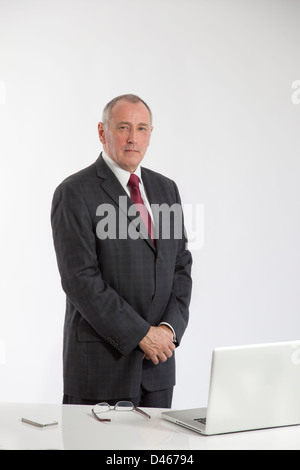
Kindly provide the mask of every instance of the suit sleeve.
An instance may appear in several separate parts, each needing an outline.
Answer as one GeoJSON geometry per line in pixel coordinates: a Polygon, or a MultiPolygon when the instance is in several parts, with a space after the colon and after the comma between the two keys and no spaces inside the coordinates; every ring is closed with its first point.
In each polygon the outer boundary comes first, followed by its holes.
{"type": "MultiPolygon", "coordinates": [[[[183,216],[182,218],[180,230],[182,234],[182,238],[178,239],[177,252],[174,274],[172,291],[168,303],[161,321],[170,324],[175,332],[176,338],[176,346],[179,345],[188,323],[189,317],[189,306],[191,297],[192,285],[191,271],[192,263],[192,257],[190,252],[187,247],[187,239],[185,233],[183,216]]],[[[177,203],[181,205],[181,201],[177,187],[174,182],[177,203]]]]}
{"type": "Polygon", "coordinates": [[[63,289],[74,306],[97,333],[100,337],[109,342],[123,354],[127,354],[133,350],[150,329],[150,325],[112,288],[103,280],[98,264],[96,249],[95,231],[92,226],[92,219],[85,201],[80,193],[80,188],[70,183],[62,183],[55,191],[52,204],[51,217],[54,245],[63,289]]]}

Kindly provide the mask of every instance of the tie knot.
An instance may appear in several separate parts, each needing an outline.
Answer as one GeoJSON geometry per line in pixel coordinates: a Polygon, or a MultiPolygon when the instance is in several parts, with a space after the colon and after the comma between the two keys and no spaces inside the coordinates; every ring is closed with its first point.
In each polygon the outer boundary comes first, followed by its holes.
{"type": "Polygon", "coordinates": [[[128,182],[128,186],[131,188],[138,188],[139,186],[139,177],[136,175],[132,173],[131,174],[128,182]]]}

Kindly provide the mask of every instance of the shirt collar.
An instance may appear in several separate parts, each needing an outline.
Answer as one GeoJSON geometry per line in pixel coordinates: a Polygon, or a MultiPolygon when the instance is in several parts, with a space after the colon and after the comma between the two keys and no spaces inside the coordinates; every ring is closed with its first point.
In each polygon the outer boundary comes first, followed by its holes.
{"type": "MultiPolygon", "coordinates": [[[[129,180],[131,174],[129,171],[125,170],[122,168],[103,151],[102,153],[102,157],[109,167],[113,172],[121,184],[126,190],[127,188],[127,184],[129,180]]],[[[140,181],[141,182],[142,182],[141,177],[141,168],[139,164],[138,166],[134,173],[135,174],[139,177],[140,181]]]]}

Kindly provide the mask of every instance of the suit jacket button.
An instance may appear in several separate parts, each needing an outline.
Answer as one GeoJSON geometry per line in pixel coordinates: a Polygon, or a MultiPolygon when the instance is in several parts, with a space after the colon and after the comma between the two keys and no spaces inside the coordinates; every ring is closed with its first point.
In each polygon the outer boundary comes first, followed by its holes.
{"type": "Polygon", "coordinates": [[[160,264],[161,262],[161,258],[157,258],[156,260],[156,264],[160,264]]]}

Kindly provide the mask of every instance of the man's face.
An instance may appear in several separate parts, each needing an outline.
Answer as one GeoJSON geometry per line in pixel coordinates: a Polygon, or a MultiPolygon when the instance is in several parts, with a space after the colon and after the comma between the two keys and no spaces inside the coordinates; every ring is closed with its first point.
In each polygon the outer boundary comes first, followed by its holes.
{"type": "Polygon", "coordinates": [[[142,160],[149,145],[152,129],[149,111],[142,102],[132,103],[124,99],[117,102],[112,108],[110,120],[106,130],[101,122],[98,125],[99,138],[107,155],[117,163],[123,169],[131,172],[135,171],[138,165],[142,160]]]}

